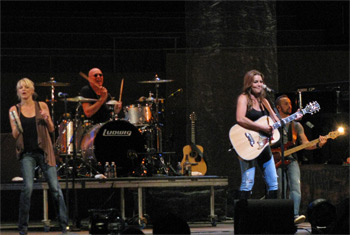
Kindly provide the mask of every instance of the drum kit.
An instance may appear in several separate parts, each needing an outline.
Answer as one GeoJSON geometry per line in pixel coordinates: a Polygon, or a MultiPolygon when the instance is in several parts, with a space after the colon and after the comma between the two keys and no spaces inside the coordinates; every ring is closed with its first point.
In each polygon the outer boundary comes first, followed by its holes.
{"type": "MultiPolygon", "coordinates": [[[[90,120],[79,117],[79,110],[82,104],[86,102],[94,102],[98,100],[80,96],[72,97],[65,97],[60,100],[65,101],[65,113],[62,120],[58,126],[58,136],[54,143],[55,152],[60,161],[58,169],[58,174],[61,178],[74,176],[72,177],[93,177],[104,173],[103,166],[107,163],[115,162],[118,177],[135,176],[149,176],[176,175],[176,172],[169,162],[164,162],[164,156],[170,156],[176,152],[163,152],[162,143],[162,131],[158,116],[159,114],[159,105],[164,103],[165,99],[158,97],[159,85],[166,83],[173,82],[173,80],[162,80],[156,75],[153,80],[143,81],[139,81],[139,83],[146,84],[154,84],[156,92],[155,96],[150,91],[148,97],[141,96],[136,103],[123,107],[124,118],[119,118],[114,113],[114,106],[117,101],[113,99],[105,103],[111,112],[111,118],[107,122],[101,123],[92,123],[90,120]],[[74,119],[67,111],[67,102],[77,103],[74,119]],[[76,169],[74,173],[71,169],[76,169]]],[[[51,104],[52,120],[54,117],[55,87],[64,86],[69,86],[69,83],[56,82],[53,77],[50,81],[36,84],[36,86],[44,86],[51,87],[51,100],[46,100],[51,104]]],[[[121,92],[122,93],[123,80],[122,79],[121,92]]]]}

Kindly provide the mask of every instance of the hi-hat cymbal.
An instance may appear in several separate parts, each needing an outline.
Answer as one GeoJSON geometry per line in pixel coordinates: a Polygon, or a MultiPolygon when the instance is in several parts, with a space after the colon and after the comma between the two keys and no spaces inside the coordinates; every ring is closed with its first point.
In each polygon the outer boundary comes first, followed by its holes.
{"type": "Polygon", "coordinates": [[[106,105],[113,105],[113,106],[119,101],[115,100],[108,100],[110,101],[106,102],[106,105]]]}
{"type": "Polygon", "coordinates": [[[157,80],[142,81],[137,82],[139,83],[148,84],[154,84],[169,83],[175,81],[173,80],[159,80],[155,79],[157,80]]]}
{"type": "Polygon", "coordinates": [[[39,83],[36,84],[36,86],[70,86],[70,83],[66,83],[58,82],[54,80],[51,80],[51,81],[39,83]]]}
{"type": "MultiPolygon", "coordinates": [[[[92,102],[97,101],[97,99],[89,98],[85,98],[81,96],[75,96],[77,97],[67,98],[67,101],[72,102],[83,102],[81,103],[88,102],[92,102]]],[[[64,99],[60,99],[63,101],[64,101],[64,99]]]]}

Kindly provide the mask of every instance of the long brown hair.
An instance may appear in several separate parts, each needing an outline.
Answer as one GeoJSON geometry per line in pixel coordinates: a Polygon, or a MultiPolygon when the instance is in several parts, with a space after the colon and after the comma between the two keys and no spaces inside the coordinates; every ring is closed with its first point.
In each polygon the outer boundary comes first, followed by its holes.
{"type": "MultiPolygon", "coordinates": [[[[261,76],[263,81],[264,81],[264,75],[260,72],[257,70],[250,70],[245,74],[243,84],[243,91],[242,89],[243,94],[247,96],[248,100],[248,110],[252,108],[252,102],[253,104],[251,97],[251,87],[254,81],[254,77],[255,75],[259,75],[261,76]]],[[[264,89],[259,97],[260,101],[261,99],[266,97],[266,93],[264,89]]]]}

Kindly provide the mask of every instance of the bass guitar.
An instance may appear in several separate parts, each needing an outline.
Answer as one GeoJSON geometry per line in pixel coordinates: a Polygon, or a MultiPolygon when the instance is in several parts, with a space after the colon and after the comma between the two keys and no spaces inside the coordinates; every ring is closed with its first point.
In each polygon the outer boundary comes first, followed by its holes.
{"type": "MultiPolygon", "coordinates": [[[[280,139],[280,135],[279,131],[273,131],[273,136],[268,136],[262,132],[258,132],[244,128],[238,124],[236,124],[229,130],[229,138],[233,147],[240,158],[246,160],[253,160],[270,144],[274,144],[280,139]]],[[[294,120],[298,117],[298,113],[304,115],[308,113],[312,114],[320,110],[320,105],[315,101],[309,103],[305,108],[279,121],[274,122],[272,118],[268,116],[264,116],[255,121],[256,123],[263,124],[268,124],[272,126],[273,130],[277,129],[282,126],[282,123],[286,124],[294,120]]]]}
{"type": "Polygon", "coordinates": [[[207,171],[207,166],[204,160],[203,155],[203,147],[195,144],[195,127],[196,115],[194,112],[190,115],[191,125],[191,143],[190,145],[186,145],[183,149],[183,159],[180,164],[181,164],[182,170],[182,174],[184,174],[186,164],[190,164],[192,167],[192,172],[197,172],[195,171],[202,173],[202,175],[205,175],[207,171]]]}
{"type": "MultiPolygon", "coordinates": [[[[288,144],[284,145],[286,149],[284,152],[284,155],[287,156],[311,146],[313,146],[321,141],[318,138],[307,143],[288,149],[287,149],[290,144],[286,143],[288,144]]],[[[274,157],[275,163],[276,168],[280,167],[282,163],[281,149],[280,148],[275,148],[271,149],[274,157]]],[[[330,138],[334,139],[343,134],[342,132],[338,131],[332,131],[334,132],[330,132],[325,136],[328,140],[330,138]]],[[[287,165],[291,163],[291,160],[285,160],[285,165],[287,165]]]]}

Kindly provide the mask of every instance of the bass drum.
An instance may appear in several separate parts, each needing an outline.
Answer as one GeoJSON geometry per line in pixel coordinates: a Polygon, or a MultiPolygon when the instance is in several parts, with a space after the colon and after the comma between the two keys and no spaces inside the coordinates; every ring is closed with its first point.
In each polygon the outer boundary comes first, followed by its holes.
{"type": "Polygon", "coordinates": [[[140,168],[142,159],[139,153],[145,153],[145,142],[144,138],[136,127],[128,122],[123,120],[117,120],[115,121],[111,121],[93,126],[84,136],[81,142],[81,151],[82,155],[85,160],[94,160],[101,163],[103,165],[107,162],[115,162],[117,169],[117,176],[131,176],[140,168]]]}

